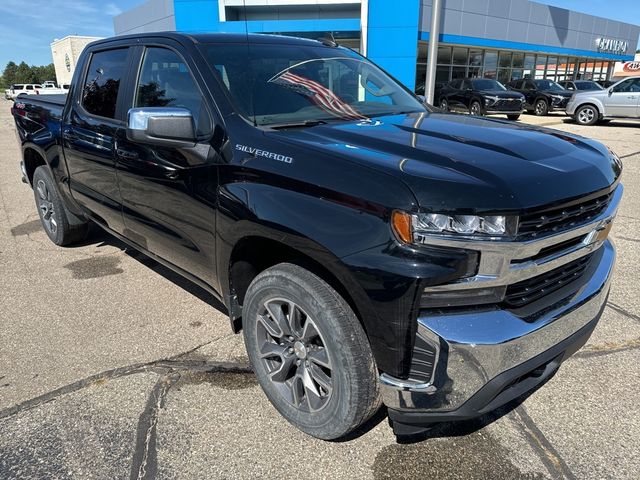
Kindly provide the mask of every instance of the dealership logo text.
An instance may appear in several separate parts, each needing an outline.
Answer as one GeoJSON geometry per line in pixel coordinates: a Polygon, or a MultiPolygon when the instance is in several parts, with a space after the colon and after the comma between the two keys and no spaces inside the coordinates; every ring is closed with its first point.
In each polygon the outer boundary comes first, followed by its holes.
{"type": "Polygon", "coordinates": [[[628,48],[628,42],[620,40],[616,40],[602,37],[596,39],[596,46],[599,51],[617,53],[625,53],[628,48]]]}

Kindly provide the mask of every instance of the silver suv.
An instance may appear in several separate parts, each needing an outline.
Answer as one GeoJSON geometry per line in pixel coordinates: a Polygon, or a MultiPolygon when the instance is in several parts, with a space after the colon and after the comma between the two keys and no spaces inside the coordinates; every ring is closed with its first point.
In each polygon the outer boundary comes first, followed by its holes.
{"type": "Polygon", "coordinates": [[[592,125],[598,121],[607,120],[614,118],[640,118],[640,76],[625,78],[606,89],[602,90],[578,92],[573,95],[566,107],[566,113],[571,116],[581,125],[592,125]]]}

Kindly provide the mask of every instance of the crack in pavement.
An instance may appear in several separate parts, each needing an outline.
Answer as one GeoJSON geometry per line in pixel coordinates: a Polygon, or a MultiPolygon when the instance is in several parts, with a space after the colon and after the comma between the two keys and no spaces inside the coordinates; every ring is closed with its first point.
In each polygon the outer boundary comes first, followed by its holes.
{"type": "Polygon", "coordinates": [[[136,442],[136,446],[134,452],[130,478],[132,480],[144,480],[156,478],[157,468],[157,451],[156,447],[157,433],[157,427],[160,411],[164,406],[169,389],[179,380],[181,376],[179,372],[171,372],[160,376],[149,397],[145,409],[140,415],[137,429],[136,442]]]}
{"type": "Polygon", "coordinates": [[[528,414],[523,406],[521,405],[511,412],[510,417],[514,423],[526,437],[530,445],[536,452],[538,456],[549,472],[554,479],[562,479],[577,480],[577,478],[557,451],[528,414]]]}
{"type": "Polygon", "coordinates": [[[637,151],[632,153],[620,156],[618,157],[621,159],[627,158],[632,156],[640,154],[640,151],[637,151]]]}
{"type": "Polygon", "coordinates": [[[640,322],[640,316],[630,312],[623,307],[614,303],[608,300],[607,304],[610,308],[619,313],[625,316],[638,322],[640,322]]]}
{"type": "Polygon", "coordinates": [[[136,374],[150,371],[165,375],[173,371],[185,371],[189,370],[222,373],[253,373],[252,369],[248,364],[225,362],[211,362],[200,360],[191,361],[174,359],[184,354],[180,354],[175,357],[121,367],[94,374],[72,383],[7,408],[0,410],[0,420],[21,412],[32,409],[54,400],[61,396],[110,380],[136,374]]]}
{"type": "Polygon", "coordinates": [[[616,236],[616,239],[619,239],[627,241],[635,242],[640,243],[640,239],[636,239],[628,237],[622,236],[616,236]]]}
{"type": "Polygon", "coordinates": [[[580,351],[574,354],[571,358],[589,358],[612,354],[640,348],[640,338],[636,338],[622,342],[607,342],[603,344],[588,345],[580,351]]]}

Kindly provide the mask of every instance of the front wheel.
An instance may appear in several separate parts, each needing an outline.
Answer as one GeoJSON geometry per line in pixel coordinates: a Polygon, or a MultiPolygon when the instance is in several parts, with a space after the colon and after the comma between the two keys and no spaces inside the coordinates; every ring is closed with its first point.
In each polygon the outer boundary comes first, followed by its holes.
{"type": "Polygon", "coordinates": [[[597,110],[595,106],[589,105],[583,105],[576,110],[574,117],[577,122],[581,125],[589,126],[594,124],[598,121],[599,115],[597,110]]]}
{"type": "Polygon", "coordinates": [[[521,114],[510,114],[512,115],[507,115],[507,118],[512,121],[515,121],[519,119],[520,115],[521,114]]]}
{"type": "Polygon", "coordinates": [[[472,115],[483,115],[481,103],[477,101],[472,101],[469,108],[469,113],[472,115]]]}
{"type": "Polygon", "coordinates": [[[311,272],[295,265],[283,263],[261,272],[249,286],[243,306],[243,333],[248,355],[258,380],[267,397],[277,410],[292,424],[304,432],[318,438],[327,440],[339,438],[354,430],[374,414],[381,404],[376,367],[366,335],[357,318],[345,300],[329,285],[311,272]]]}
{"type": "Polygon", "coordinates": [[[449,105],[447,100],[443,98],[444,99],[441,99],[439,104],[439,108],[444,111],[447,112],[449,111],[449,105]]]}

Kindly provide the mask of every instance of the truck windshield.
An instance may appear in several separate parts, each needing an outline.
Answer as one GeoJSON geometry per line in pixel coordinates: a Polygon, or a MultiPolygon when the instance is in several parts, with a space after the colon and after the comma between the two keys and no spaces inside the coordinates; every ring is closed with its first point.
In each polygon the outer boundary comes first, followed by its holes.
{"type": "Polygon", "coordinates": [[[341,120],[364,120],[371,117],[427,110],[423,104],[382,71],[361,56],[345,48],[307,45],[259,44],[209,44],[203,46],[204,54],[214,68],[240,114],[256,124],[265,126],[292,123],[308,123],[341,120]]]}

